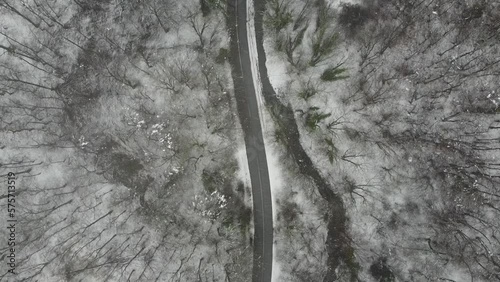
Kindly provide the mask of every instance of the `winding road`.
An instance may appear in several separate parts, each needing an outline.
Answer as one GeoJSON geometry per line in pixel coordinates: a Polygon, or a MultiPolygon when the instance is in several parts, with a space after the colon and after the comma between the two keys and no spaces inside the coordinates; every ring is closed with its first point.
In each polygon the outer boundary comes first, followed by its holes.
{"type": "Polygon", "coordinates": [[[229,21],[228,26],[231,36],[231,61],[237,108],[241,124],[243,129],[251,182],[253,199],[254,230],[253,247],[253,267],[252,282],[270,282],[272,275],[273,251],[273,224],[272,203],[269,174],[260,118],[257,93],[255,88],[254,81],[259,81],[252,76],[252,63],[249,48],[249,40],[255,40],[255,38],[249,38],[247,31],[247,0],[228,0],[228,11],[229,21]]]}

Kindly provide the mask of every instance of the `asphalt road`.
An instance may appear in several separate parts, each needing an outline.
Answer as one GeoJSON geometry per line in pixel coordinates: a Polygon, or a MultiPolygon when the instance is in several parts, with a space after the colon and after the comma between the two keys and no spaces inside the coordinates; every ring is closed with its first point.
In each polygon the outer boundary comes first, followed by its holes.
{"type": "Polygon", "coordinates": [[[272,204],[269,175],[261,125],[258,104],[252,76],[250,56],[248,42],[246,20],[247,22],[246,0],[229,0],[228,5],[231,36],[231,61],[233,69],[233,77],[235,88],[235,94],[238,112],[243,129],[251,181],[253,200],[254,229],[253,250],[253,267],[252,282],[270,282],[272,274],[273,250],[273,225],[272,204]]]}

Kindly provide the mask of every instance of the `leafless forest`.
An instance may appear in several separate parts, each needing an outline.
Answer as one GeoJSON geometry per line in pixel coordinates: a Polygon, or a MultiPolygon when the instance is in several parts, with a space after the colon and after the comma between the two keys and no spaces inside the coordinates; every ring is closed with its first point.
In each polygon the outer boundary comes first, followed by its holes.
{"type": "MultiPolygon", "coordinates": [[[[73,0],[0,0],[0,174],[3,183],[11,171],[16,173],[16,275],[12,276],[3,260],[0,269],[0,281],[250,281],[252,267],[250,191],[236,178],[238,167],[234,152],[243,141],[234,103],[225,2],[214,0],[165,1],[73,0]]],[[[342,211],[347,219],[337,237],[326,234],[338,231],[327,224],[335,216],[312,181],[302,176],[297,161],[289,157],[279,124],[275,124],[273,148],[280,154],[284,186],[276,197],[277,209],[275,260],[279,265],[279,281],[438,281],[471,282],[500,280],[500,4],[499,0],[352,0],[267,0],[264,15],[264,39],[269,77],[282,104],[292,107],[305,152],[342,203],[342,211]],[[330,245],[341,245],[333,266],[328,258],[330,245]]],[[[7,218],[7,184],[1,184],[1,218],[7,218]]],[[[6,258],[10,247],[2,242],[0,257],[6,258]]],[[[8,229],[1,227],[1,242],[9,236],[8,229]]]]}
{"type": "MultiPolygon", "coordinates": [[[[293,1],[271,0],[267,5],[265,20],[267,52],[271,54],[269,75],[279,77],[274,79],[279,98],[293,107],[301,133],[302,144],[337,194],[342,196],[348,218],[347,231],[342,238],[350,243],[353,251],[343,251],[340,264],[332,275],[327,269],[324,228],[327,209],[313,186],[302,183],[283,193],[278,237],[295,243],[278,248],[286,281],[495,281],[500,279],[500,228],[498,219],[500,214],[500,92],[500,58],[499,54],[500,6],[499,1],[395,0],[363,1],[293,1]]],[[[276,132],[276,142],[281,143],[279,127],[276,132]]],[[[292,176],[295,164],[289,163],[292,176]]]]}
{"type": "MultiPolygon", "coordinates": [[[[226,59],[228,42],[224,4],[212,1],[174,1],[0,0],[0,175],[4,178],[10,170],[17,174],[16,207],[17,224],[16,251],[16,276],[7,273],[6,264],[1,262],[1,281],[246,281],[251,275],[251,249],[249,245],[251,211],[248,207],[249,194],[244,186],[236,180],[235,144],[241,139],[234,110],[230,69],[226,59]]],[[[8,245],[1,243],[0,253],[3,259],[8,252],[8,245]]],[[[1,228],[2,243],[8,235],[6,228],[1,228]]],[[[7,211],[7,202],[2,200],[2,212],[7,211]]]]}

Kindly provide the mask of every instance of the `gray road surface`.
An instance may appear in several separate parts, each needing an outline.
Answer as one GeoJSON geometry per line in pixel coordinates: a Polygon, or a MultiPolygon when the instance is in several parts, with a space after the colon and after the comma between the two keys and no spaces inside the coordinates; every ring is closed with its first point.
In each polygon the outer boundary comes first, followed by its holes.
{"type": "Polygon", "coordinates": [[[272,204],[269,175],[261,125],[255,89],[253,84],[246,26],[247,17],[246,6],[246,0],[229,0],[229,18],[235,25],[230,28],[232,41],[231,46],[231,61],[233,69],[233,75],[238,112],[243,129],[251,181],[253,200],[254,229],[253,272],[252,282],[270,282],[272,273],[273,245],[273,227],[272,204]]]}

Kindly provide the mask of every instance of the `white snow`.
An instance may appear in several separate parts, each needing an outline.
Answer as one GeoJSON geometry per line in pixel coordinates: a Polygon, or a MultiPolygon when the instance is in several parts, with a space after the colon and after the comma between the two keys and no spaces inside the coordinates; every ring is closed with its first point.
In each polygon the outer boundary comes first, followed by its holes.
{"type": "Polygon", "coordinates": [[[237,175],[238,179],[243,182],[246,187],[250,187],[251,185],[250,175],[249,170],[247,157],[246,153],[246,149],[244,145],[245,144],[242,144],[236,153],[236,159],[238,163],[239,171],[238,169],[237,175]]]}
{"type": "Polygon", "coordinates": [[[289,80],[290,75],[287,72],[287,60],[276,55],[270,56],[269,51],[274,49],[272,46],[272,41],[270,37],[264,37],[264,47],[266,51],[266,65],[270,82],[274,89],[277,93],[275,94],[279,95],[277,90],[284,88],[289,80]]]}
{"type": "Polygon", "coordinates": [[[362,1],[358,0],[328,0],[330,1],[326,1],[334,8],[341,8],[339,7],[343,4],[353,4],[351,5],[357,4],[361,4],[362,1]]]}

